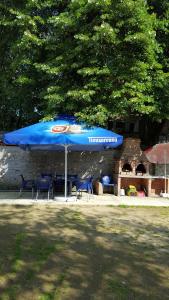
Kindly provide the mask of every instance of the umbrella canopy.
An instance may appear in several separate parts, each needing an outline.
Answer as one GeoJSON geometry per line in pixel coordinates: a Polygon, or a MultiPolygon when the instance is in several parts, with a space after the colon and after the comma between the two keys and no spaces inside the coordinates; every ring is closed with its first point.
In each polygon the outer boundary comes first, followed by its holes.
{"type": "Polygon", "coordinates": [[[99,127],[93,126],[89,126],[83,123],[77,123],[75,118],[60,118],[54,121],[42,122],[8,133],[4,134],[4,143],[9,144],[13,144],[17,145],[22,148],[36,149],[51,150],[64,150],[63,145],[70,145],[72,151],[98,151],[103,150],[107,148],[114,148],[120,145],[123,141],[123,137],[113,132],[99,127]]]}
{"type": "Polygon", "coordinates": [[[149,148],[146,150],[144,152],[147,158],[151,163],[160,164],[169,164],[169,143],[159,143],[161,144],[157,144],[150,148],[149,148]]]}
{"type": "Polygon", "coordinates": [[[62,117],[52,121],[42,122],[5,134],[3,139],[4,143],[9,144],[18,145],[21,149],[38,150],[48,150],[65,151],[65,199],[67,196],[67,156],[68,148],[73,151],[99,151],[111,148],[115,148],[122,144],[123,140],[122,136],[100,127],[93,126],[89,126],[83,123],[78,123],[74,117],[62,117]]]}
{"type": "Polygon", "coordinates": [[[166,193],[166,185],[167,171],[166,164],[169,164],[169,143],[159,143],[148,149],[144,151],[145,154],[148,160],[152,163],[158,164],[162,164],[164,165],[164,169],[165,185],[165,195],[166,193]]]}

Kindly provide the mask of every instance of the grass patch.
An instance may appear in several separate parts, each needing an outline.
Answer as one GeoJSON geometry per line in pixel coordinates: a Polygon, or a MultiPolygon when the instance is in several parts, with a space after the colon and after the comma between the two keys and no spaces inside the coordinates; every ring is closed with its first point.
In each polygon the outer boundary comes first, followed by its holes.
{"type": "Polygon", "coordinates": [[[48,292],[44,294],[39,297],[39,300],[56,300],[56,293],[54,292],[48,292]]]}
{"type": "Polygon", "coordinates": [[[13,272],[17,272],[21,270],[23,266],[23,262],[21,258],[22,254],[22,246],[23,242],[26,238],[27,236],[26,232],[18,232],[20,233],[16,233],[15,237],[15,241],[13,254],[14,254],[12,261],[12,270],[13,272]]]}
{"type": "Polygon", "coordinates": [[[107,282],[107,287],[109,292],[111,292],[112,296],[114,295],[118,299],[134,299],[133,296],[133,294],[129,286],[127,286],[126,282],[121,281],[123,282],[118,281],[115,279],[109,279],[107,282]]]}
{"type": "Polygon", "coordinates": [[[151,300],[168,299],[169,255],[168,251],[169,237],[169,209],[159,208],[147,208],[123,206],[119,207],[80,207],[68,208],[43,205],[26,207],[1,206],[0,227],[0,239],[3,246],[0,250],[0,300],[60,300],[75,299],[120,300],[137,299],[151,300]]]}
{"type": "Polygon", "coordinates": [[[1,294],[0,299],[1,300],[17,300],[17,295],[20,289],[20,286],[16,284],[13,285],[6,290],[8,291],[5,291],[5,292],[1,294]]]}

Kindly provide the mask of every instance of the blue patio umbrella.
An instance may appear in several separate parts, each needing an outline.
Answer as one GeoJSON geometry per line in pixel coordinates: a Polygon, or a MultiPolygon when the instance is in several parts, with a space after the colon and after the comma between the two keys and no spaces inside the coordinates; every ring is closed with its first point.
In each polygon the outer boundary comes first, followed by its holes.
{"type": "Polygon", "coordinates": [[[112,148],[115,148],[122,144],[123,140],[122,136],[100,127],[90,126],[84,123],[78,123],[74,117],[59,117],[52,121],[41,122],[33,125],[10,132],[5,134],[3,140],[5,144],[10,144],[16,145],[25,150],[27,149],[32,150],[46,150],[65,151],[65,199],[67,199],[67,157],[68,149],[75,151],[100,151],[112,148]]]}

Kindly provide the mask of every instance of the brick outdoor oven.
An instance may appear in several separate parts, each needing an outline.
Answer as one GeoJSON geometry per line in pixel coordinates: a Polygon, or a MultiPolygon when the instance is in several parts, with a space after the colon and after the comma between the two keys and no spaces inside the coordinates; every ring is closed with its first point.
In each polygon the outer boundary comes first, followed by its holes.
{"type": "MultiPolygon", "coordinates": [[[[118,196],[126,195],[126,191],[130,190],[130,186],[135,186],[135,193],[133,195],[140,196],[158,196],[165,191],[165,185],[166,187],[166,192],[169,193],[169,179],[162,176],[155,175],[155,165],[149,162],[145,155],[140,146],[141,140],[137,138],[126,138],[120,150],[114,151],[114,158],[112,162],[112,167],[113,179],[115,183],[114,190],[114,194],[118,196]]],[[[103,190],[101,182],[97,179],[94,184],[95,190],[98,195],[102,194],[103,190]]],[[[131,193],[129,195],[133,194],[131,193]]]]}
{"type": "Polygon", "coordinates": [[[149,162],[140,147],[141,140],[137,138],[126,138],[121,149],[118,153],[118,157],[116,159],[114,166],[114,178],[117,183],[117,186],[115,190],[115,194],[119,195],[123,195],[130,185],[135,186],[138,191],[144,190],[146,195],[151,196],[155,195],[160,194],[161,190],[164,190],[164,178],[159,176],[154,176],[154,165],[149,162]]]}
{"type": "Polygon", "coordinates": [[[129,176],[136,175],[146,175],[150,174],[150,168],[151,164],[148,161],[146,157],[140,147],[141,140],[137,138],[126,138],[124,141],[121,151],[119,151],[119,156],[115,164],[115,173],[118,174],[131,175],[129,176]]]}

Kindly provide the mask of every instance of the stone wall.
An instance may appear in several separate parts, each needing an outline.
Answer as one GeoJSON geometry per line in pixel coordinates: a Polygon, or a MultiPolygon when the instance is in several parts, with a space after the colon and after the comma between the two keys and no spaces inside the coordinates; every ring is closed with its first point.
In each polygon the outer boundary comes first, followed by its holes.
{"type": "MultiPolygon", "coordinates": [[[[25,151],[17,147],[13,146],[0,146],[0,187],[17,187],[20,181],[20,174],[23,174],[26,179],[34,179],[38,177],[42,172],[46,172],[56,174],[64,174],[64,152],[48,151],[25,151]]],[[[102,152],[68,152],[68,174],[77,174],[81,177],[84,178],[90,175],[92,175],[96,178],[100,177],[100,174],[106,174],[113,175],[113,163],[114,155],[118,150],[112,149],[114,150],[110,150],[102,152]]]]}

